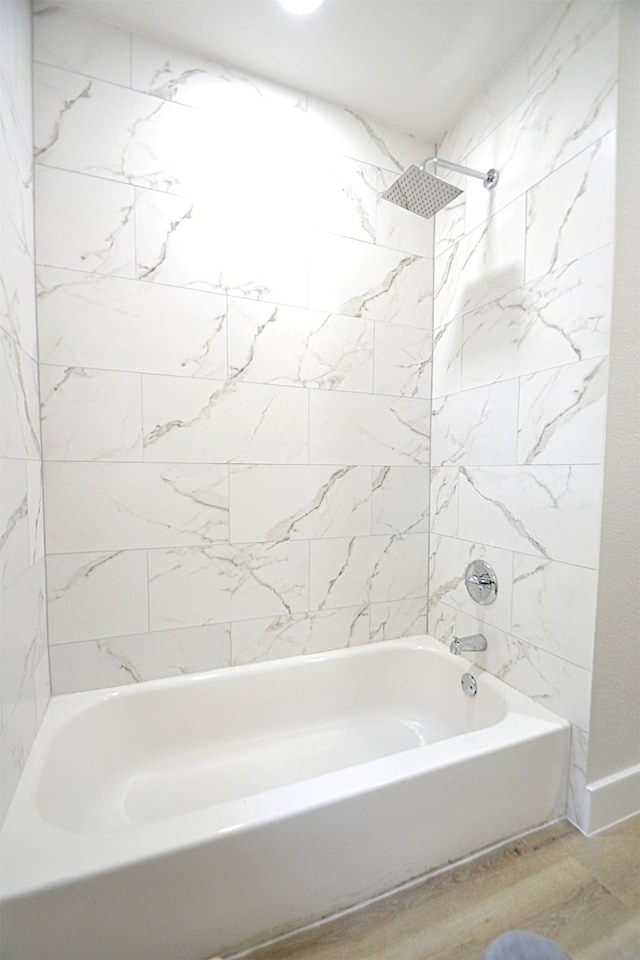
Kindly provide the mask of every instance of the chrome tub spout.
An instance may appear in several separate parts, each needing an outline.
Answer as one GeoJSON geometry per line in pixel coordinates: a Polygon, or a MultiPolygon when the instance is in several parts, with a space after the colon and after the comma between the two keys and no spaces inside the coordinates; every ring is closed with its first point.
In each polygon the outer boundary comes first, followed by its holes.
{"type": "Polygon", "coordinates": [[[468,651],[483,651],[487,649],[487,642],[486,638],[482,633],[461,637],[454,637],[450,645],[450,651],[455,655],[468,651]]]}

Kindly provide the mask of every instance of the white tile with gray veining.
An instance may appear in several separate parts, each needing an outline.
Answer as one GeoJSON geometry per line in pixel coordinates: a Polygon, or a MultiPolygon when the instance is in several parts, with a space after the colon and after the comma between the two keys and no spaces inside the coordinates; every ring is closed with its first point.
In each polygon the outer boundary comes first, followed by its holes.
{"type": "Polygon", "coordinates": [[[463,193],[459,195],[450,203],[436,214],[434,221],[435,236],[434,241],[434,257],[438,258],[444,254],[464,236],[465,230],[466,195],[464,191],[467,182],[464,177],[445,171],[447,181],[463,189],[463,193]]]}
{"type": "Polygon", "coordinates": [[[142,420],[140,376],[132,373],[76,367],[62,367],[42,365],[40,373],[43,452],[46,460],[142,460],[142,420]]]}
{"type": "Polygon", "coordinates": [[[204,133],[201,150],[189,157],[185,168],[195,196],[202,200],[215,198],[214,210],[231,228],[234,211],[252,220],[257,212],[274,230],[282,218],[292,218],[299,223],[301,201],[306,200],[308,165],[314,154],[306,120],[306,95],[302,93],[141,37],[133,37],[133,87],[150,95],[156,103],[189,110],[198,130],[204,133]],[[278,147],[261,153],[260,162],[256,163],[256,144],[268,142],[278,147]]]}
{"type": "Polygon", "coordinates": [[[7,6],[3,11],[3,52],[13,44],[14,48],[11,56],[4,56],[0,65],[0,76],[4,82],[11,101],[10,108],[14,110],[23,127],[27,130],[29,122],[28,97],[24,88],[28,86],[29,65],[31,60],[31,36],[30,17],[21,4],[16,3],[7,6]]]}
{"type": "Polygon", "coordinates": [[[363,644],[369,642],[369,618],[366,606],[361,605],[332,610],[323,610],[261,619],[233,621],[231,628],[232,663],[237,665],[321,652],[363,644]]]}
{"type": "Polygon", "coordinates": [[[587,761],[589,737],[587,732],[574,723],[571,733],[571,754],[569,764],[569,778],[567,796],[567,816],[573,823],[588,823],[590,794],[585,788],[587,780],[587,761]]]}
{"type": "Polygon", "coordinates": [[[229,380],[371,392],[373,383],[374,334],[372,321],[292,307],[229,297],[228,325],[229,337],[229,380]]]}
{"type": "Polygon", "coordinates": [[[208,464],[167,464],[145,463],[51,462],[45,465],[46,505],[48,520],[47,536],[49,549],[56,553],[196,545],[229,539],[228,466],[208,464]]]}
{"type": "Polygon", "coordinates": [[[597,571],[587,568],[530,557],[515,553],[514,558],[512,632],[515,636],[587,670],[592,668],[597,592],[597,571]]]}
{"type": "Polygon", "coordinates": [[[570,4],[562,5],[545,21],[528,42],[526,53],[530,90],[540,85],[544,88],[563,68],[566,62],[583,48],[611,19],[615,9],[612,5],[601,0],[590,3],[570,4]]]}
{"type": "Polygon", "coordinates": [[[614,205],[616,134],[612,131],[531,189],[527,196],[527,236],[526,275],[527,281],[534,279],[612,242],[614,219],[612,215],[614,205]]]}
{"type": "Polygon", "coordinates": [[[429,523],[429,470],[428,466],[386,466],[372,468],[372,534],[420,533],[428,531],[429,523]]]}
{"type": "Polygon", "coordinates": [[[429,602],[427,617],[427,632],[448,648],[451,641],[457,633],[456,622],[456,610],[441,601],[434,601],[433,603],[429,602]]]}
{"type": "Polygon", "coordinates": [[[426,465],[429,457],[429,405],[427,400],[350,393],[335,391],[311,391],[309,398],[309,459],[311,463],[326,464],[345,463],[398,466],[403,465],[426,465]]]}
{"type": "Polygon", "coordinates": [[[537,104],[538,113],[552,121],[545,124],[545,132],[548,138],[543,145],[544,152],[549,154],[547,170],[553,156],[554,167],[615,126],[616,120],[616,63],[618,22],[614,4],[568,4],[564,23],[542,44],[530,43],[529,58],[529,85],[537,104]],[[566,133],[566,119],[568,115],[576,128],[570,137],[566,133]],[[550,150],[558,141],[563,146],[552,154],[550,150]],[[563,120],[565,128],[563,140],[563,120]]]}
{"type": "Polygon", "coordinates": [[[144,186],[163,191],[191,193],[203,178],[202,167],[206,165],[211,149],[212,138],[203,117],[189,108],[95,79],[36,63],[34,75],[36,109],[34,128],[34,156],[38,163],[99,177],[144,186]]]}
{"type": "Polygon", "coordinates": [[[276,465],[257,464],[250,466],[231,465],[230,471],[231,541],[236,543],[291,540],[368,535],[371,529],[371,469],[366,466],[323,466],[282,464],[276,465]]]}
{"type": "Polygon", "coordinates": [[[72,12],[54,7],[47,3],[39,2],[34,5],[33,30],[33,56],[35,61],[125,86],[130,83],[131,71],[131,38],[128,32],[120,28],[82,16],[76,16],[72,12]]]}
{"type": "Polygon", "coordinates": [[[438,328],[457,317],[520,287],[524,278],[525,236],[525,209],[524,198],[520,198],[499,212],[484,224],[474,229],[435,260],[434,277],[434,326],[438,328]]]}
{"type": "MultiPolygon", "coordinates": [[[[35,706],[39,726],[43,720],[51,698],[51,688],[49,662],[49,649],[48,646],[35,668],[34,672],[35,706]]],[[[43,590],[43,603],[46,603],[43,590]]],[[[44,569],[43,568],[42,575],[44,579],[44,569]]]]}
{"type": "Polygon", "coordinates": [[[39,562],[28,568],[0,592],[0,614],[3,632],[2,671],[0,671],[0,689],[1,717],[3,726],[31,689],[34,673],[42,657],[46,656],[47,634],[44,588],[43,563],[39,562]]]}
{"type": "Polygon", "coordinates": [[[20,63],[11,61],[11,57],[18,45],[12,47],[10,29],[5,26],[2,38],[6,38],[0,70],[0,95],[2,99],[2,126],[0,130],[0,160],[3,172],[2,197],[3,230],[10,226],[18,237],[19,255],[30,261],[33,257],[33,229],[32,220],[33,198],[32,140],[31,67],[29,59],[23,56],[20,63]]]}
{"type": "Polygon", "coordinates": [[[462,370],[462,387],[467,388],[516,376],[534,373],[548,368],[605,355],[608,351],[611,308],[612,254],[611,247],[604,248],[573,261],[481,308],[465,316],[462,370]]]}
{"type": "Polygon", "coordinates": [[[460,391],[462,387],[463,337],[463,318],[459,317],[435,329],[433,339],[433,353],[432,396],[436,398],[460,391]]]}
{"type": "MultiPolygon", "coordinates": [[[[438,145],[438,155],[447,160],[473,166],[469,161],[469,154],[494,131],[514,110],[518,108],[527,95],[528,86],[527,65],[525,58],[517,56],[501,68],[498,82],[491,82],[473,98],[457,119],[455,124],[444,135],[438,145]]],[[[481,183],[465,180],[457,184],[470,193],[484,195],[486,192],[481,183]]],[[[486,168],[482,165],[479,169],[483,170],[498,166],[498,161],[490,160],[486,168]]],[[[436,236],[439,229],[436,223],[436,236]]]]}
{"type": "Polygon", "coordinates": [[[170,676],[178,676],[230,666],[230,625],[216,624],[211,626],[187,628],[144,634],[57,644],[51,650],[54,695],[140,682],[170,676]]]}
{"type": "Polygon", "coordinates": [[[607,375],[606,358],[598,358],[551,369],[521,378],[520,385],[518,424],[518,463],[599,463],[603,461],[606,405],[607,375]]]}
{"type": "Polygon", "coordinates": [[[431,468],[430,505],[430,518],[431,530],[435,533],[447,536],[456,536],[458,532],[458,467],[436,466],[431,468]]]}
{"type": "Polygon", "coordinates": [[[392,171],[402,172],[409,164],[422,162],[431,150],[431,145],[419,138],[384,125],[349,108],[310,96],[308,106],[312,140],[323,145],[325,150],[334,154],[355,157],[367,163],[392,171]]]}
{"type": "Polygon", "coordinates": [[[602,447],[612,288],[613,140],[617,43],[615,5],[572,3],[553,14],[500,76],[475,98],[440,143],[439,154],[481,170],[496,166],[501,179],[493,192],[472,181],[463,183],[465,203],[436,217],[434,397],[431,503],[432,548],[429,631],[448,644],[454,634],[485,632],[489,642],[488,653],[473,655],[478,664],[572,721],[579,750],[572,769],[569,804],[574,816],[583,816],[585,733],[589,715],[600,517],[602,447]],[[495,552],[506,561],[499,575],[498,607],[466,607],[459,579],[470,545],[482,556],[495,552]],[[492,227],[504,255],[489,263],[473,245],[474,238],[491,238],[492,227]],[[492,395],[503,399],[484,420],[485,405],[471,401],[492,395]],[[475,389],[501,384],[506,393],[486,394],[475,389]]]}
{"type": "Polygon", "coordinates": [[[37,683],[39,678],[45,676],[47,689],[46,698],[50,697],[49,684],[48,656],[46,652],[40,659],[33,675],[22,691],[22,697],[11,713],[2,724],[2,733],[0,739],[0,760],[3,777],[2,782],[2,793],[0,797],[0,819],[4,818],[26,764],[30,750],[36,737],[41,719],[38,712],[40,698],[46,696],[37,683]]]}
{"type": "Polygon", "coordinates": [[[459,527],[466,539],[514,550],[537,557],[557,560],[593,568],[597,566],[602,472],[598,465],[507,466],[459,467],[459,527]]]}
{"type": "Polygon", "coordinates": [[[276,124],[279,113],[290,115],[291,111],[305,111],[307,96],[291,88],[278,85],[258,76],[196,56],[177,47],[133,34],[132,41],[132,88],[156,97],[223,116],[227,113],[229,122],[243,116],[253,119],[267,118],[276,124]]]}
{"type": "Polygon", "coordinates": [[[0,589],[3,589],[28,569],[31,564],[30,545],[30,508],[27,472],[28,464],[27,460],[6,458],[2,460],[0,475],[0,589]]]}
{"type": "Polygon", "coordinates": [[[376,168],[347,157],[330,157],[321,153],[312,157],[306,174],[313,180],[313,190],[309,192],[309,225],[315,229],[371,243],[376,239],[376,219],[378,172],[376,168]]]}
{"type": "Polygon", "coordinates": [[[429,398],[431,394],[432,356],[432,336],[430,330],[392,324],[376,323],[375,335],[374,393],[400,396],[429,398]]]}
{"type": "Polygon", "coordinates": [[[0,4],[0,102],[2,106],[0,126],[0,302],[0,612],[1,633],[0,702],[0,824],[7,811],[43,717],[50,696],[44,560],[37,342],[34,277],[34,209],[31,8],[25,3],[0,4]]]}
{"type": "Polygon", "coordinates": [[[135,277],[134,224],[134,188],[129,185],[38,165],[36,169],[36,217],[39,225],[36,241],[37,263],[129,277],[135,277]]]}
{"type": "Polygon", "coordinates": [[[307,542],[291,542],[286,543],[230,545],[221,543],[206,547],[187,547],[170,550],[153,550],[149,552],[149,585],[150,629],[155,630],[173,629],[177,627],[218,623],[244,619],[249,609],[257,618],[304,612],[308,604],[309,554],[307,542]]]}
{"type": "Polygon", "coordinates": [[[470,166],[482,170],[493,165],[504,173],[495,191],[469,190],[467,208],[467,230],[481,223],[496,210],[530,189],[613,129],[616,123],[616,63],[615,56],[617,23],[613,19],[551,75],[547,75],[510,115],[466,157],[470,166]]]}
{"type": "MultiPolygon", "coordinates": [[[[293,201],[287,212],[270,209],[276,202],[272,193],[261,194],[251,214],[238,209],[238,193],[227,183],[222,191],[219,196],[206,196],[203,190],[197,199],[137,189],[136,194],[137,278],[155,282],[301,306],[307,306],[307,259],[306,238],[295,221],[299,216],[299,208],[293,201]]],[[[251,207],[254,199],[250,197],[245,203],[251,207]]]]}
{"type": "Polygon", "coordinates": [[[41,363],[197,377],[225,378],[227,371],[226,297],[222,295],[108,276],[44,267],[38,267],[38,307],[41,363]]]}
{"type": "Polygon", "coordinates": [[[38,410],[38,371],[37,362],[11,337],[0,329],[0,403],[2,426],[0,434],[0,456],[4,457],[38,459],[41,450],[38,410]]]}
{"type": "Polygon", "coordinates": [[[442,396],[434,400],[432,408],[432,449],[431,461],[433,465],[482,464],[488,465],[511,464],[516,463],[516,446],[518,419],[518,403],[519,385],[517,380],[509,380],[499,384],[442,396]]]}
{"type": "Polygon", "coordinates": [[[315,309],[333,311],[352,316],[425,328],[429,328],[431,323],[432,263],[429,259],[351,239],[317,233],[311,237],[309,255],[309,306],[315,309]]]}
{"type": "Polygon", "coordinates": [[[38,460],[30,460],[26,462],[27,472],[28,523],[29,531],[29,555],[31,564],[36,563],[45,556],[44,531],[42,463],[38,460]]]}
{"type": "Polygon", "coordinates": [[[18,344],[33,360],[37,359],[37,346],[35,296],[33,285],[33,239],[22,234],[10,217],[9,212],[4,205],[0,205],[0,257],[4,268],[0,282],[0,333],[18,344]]]}
{"type": "Polygon", "coordinates": [[[55,644],[146,632],[149,628],[147,551],[143,550],[68,554],[48,554],[47,562],[49,642],[55,644]]]}
{"type": "Polygon", "coordinates": [[[155,192],[136,190],[135,195],[136,223],[139,227],[135,253],[137,279],[168,283],[176,286],[214,289],[216,284],[215,263],[207,263],[202,244],[209,239],[206,235],[206,226],[194,220],[195,202],[191,197],[160,195],[155,192]],[[190,263],[190,252],[194,261],[190,263]]]}
{"type": "Polygon", "coordinates": [[[310,609],[327,609],[357,604],[427,596],[427,534],[400,535],[344,538],[311,541],[310,609]]]}
{"type": "Polygon", "coordinates": [[[29,87],[29,67],[31,60],[31,29],[28,18],[26,18],[20,4],[6,6],[3,16],[3,56],[0,68],[0,79],[8,97],[7,110],[13,113],[11,131],[15,130],[16,123],[22,132],[20,139],[24,142],[28,142],[28,132],[30,116],[28,87],[29,87]],[[13,50],[8,53],[13,44],[13,50]]]}
{"type": "Polygon", "coordinates": [[[371,604],[369,609],[370,627],[370,640],[374,642],[402,637],[407,637],[424,634],[426,630],[427,608],[427,601],[425,597],[394,600],[371,604]]]}
{"type": "Polygon", "coordinates": [[[199,379],[143,375],[143,447],[145,460],[164,462],[194,462],[305,463],[308,455],[308,391],[295,388],[236,382],[223,382],[199,379]]]}

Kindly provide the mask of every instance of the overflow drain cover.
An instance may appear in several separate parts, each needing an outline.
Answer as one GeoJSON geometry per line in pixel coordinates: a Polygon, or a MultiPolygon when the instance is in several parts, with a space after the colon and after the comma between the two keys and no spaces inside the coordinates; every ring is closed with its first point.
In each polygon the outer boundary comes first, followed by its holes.
{"type": "Polygon", "coordinates": [[[473,675],[466,673],[461,676],[461,683],[464,693],[469,696],[475,696],[477,692],[477,682],[473,675]]]}

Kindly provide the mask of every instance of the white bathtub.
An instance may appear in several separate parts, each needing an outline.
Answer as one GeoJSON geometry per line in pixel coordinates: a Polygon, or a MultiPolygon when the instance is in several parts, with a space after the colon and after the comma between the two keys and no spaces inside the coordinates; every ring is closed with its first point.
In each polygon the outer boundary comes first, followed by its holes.
{"type": "Polygon", "coordinates": [[[564,814],[570,725],[425,636],[113,689],[53,698],[0,836],[3,958],[38,960],[191,960],[231,952],[351,905],[448,862],[564,814]],[[470,669],[478,679],[478,696],[470,699],[461,689],[460,676],[470,669]]]}

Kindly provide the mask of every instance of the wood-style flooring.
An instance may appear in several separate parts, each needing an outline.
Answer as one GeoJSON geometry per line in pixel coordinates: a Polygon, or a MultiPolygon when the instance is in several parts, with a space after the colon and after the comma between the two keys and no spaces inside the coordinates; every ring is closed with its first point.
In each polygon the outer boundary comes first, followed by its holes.
{"type": "Polygon", "coordinates": [[[567,821],[542,829],[368,905],[244,954],[245,960],[479,960],[493,938],[510,929],[523,929],[554,939],[573,960],[640,960],[640,815],[587,839],[567,821]]]}

